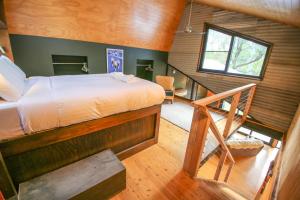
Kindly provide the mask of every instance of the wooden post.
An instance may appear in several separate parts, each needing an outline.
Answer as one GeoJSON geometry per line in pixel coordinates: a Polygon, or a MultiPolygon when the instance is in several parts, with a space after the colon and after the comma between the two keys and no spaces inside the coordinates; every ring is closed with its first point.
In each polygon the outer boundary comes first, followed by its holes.
{"type": "Polygon", "coordinates": [[[240,99],[241,93],[240,91],[239,93],[238,93],[233,96],[233,100],[232,100],[230,109],[229,113],[227,117],[227,121],[224,129],[223,136],[225,140],[228,136],[231,128],[232,122],[234,119],[235,113],[240,99]]]}
{"type": "Polygon", "coordinates": [[[248,114],[251,106],[255,91],[256,87],[257,86],[253,86],[249,91],[248,97],[247,100],[243,113],[242,119],[242,123],[246,121],[247,117],[248,114]]]}
{"type": "Polygon", "coordinates": [[[227,170],[225,177],[224,182],[227,182],[232,169],[234,165],[233,161],[232,164],[231,162],[227,170]]]}
{"type": "Polygon", "coordinates": [[[195,177],[198,171],[200,163],[200,160],[204,149],[205,143],[207,136],[208,130],[210,123],[210,119],[207,115],[207,108],[205,107],[199,106],[194,109],[193,119],[192,123],[191,132],[190,132],[184,161],[183,170],[188,173],[191,177],[195,177]]]}
{"type": "MultiPolygon", "coordinates": [[[[225,182],[227,181],[230,174],[232,168],[235,162],[234,159],[231,154],[229,150],[224,141],[224,139],[222,135],[220,133],[217,127],[214,122],[211,122],[210,124],[210,128],[214,134],[219,143],[220,143],[222,151],[225,151],[226,155],[224,159],[225,160],[222,160],[224,155],[221,156],[216,173],[215,174],[215,179],[218,178],[225,161],[226,158],[228,157],[230,159],[231,163],[227,171],[225,178],[225,182]]],[[[211,117],[208,113],[208,115],[211,121],[212,119],[211,117]]]]}
{"type": "Polygon", "coordinates": [[[215,173],[214,180],[218,181],[222,170],[222,168],[224,165],[227,155],[227,154],[226,150],[222,150],[224,149],[220,150],[222,151],[218,165],[215,173]]]}

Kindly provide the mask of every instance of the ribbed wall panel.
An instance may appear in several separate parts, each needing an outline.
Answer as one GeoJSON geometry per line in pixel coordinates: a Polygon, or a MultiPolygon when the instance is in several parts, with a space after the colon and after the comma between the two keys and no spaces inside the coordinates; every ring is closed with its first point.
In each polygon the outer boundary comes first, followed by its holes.
{"type": "MultiPolygon", "coordinates": [[[[186,73],[195,77],[202,81],[209,88],[216,92],[220,92],[228,90],[238,86],[253,82],[258,84],[252,107],[250,113],[254,118],[283,131],[287,130],[294,114],[300,101],[300,29],[256,17],[206,6],[199,4],[193,5],[192,22],[193,31],[198,32],[203,32],[204,22],[211,23],[229,29],[248,35],[264,40],[273,44],[271,55],[266,70],[263,81],[249,79],[225,76],[197,72],[197,68],[202,39],[202,35],[196,34],[187,34],[177,33],[174,39],[173,45],[169,54],[169,63],[186,73]]],[[[187,19],[189,6],[187,6],[184,14],[181,20],[178,30],[183,30],[187,19]]]]}

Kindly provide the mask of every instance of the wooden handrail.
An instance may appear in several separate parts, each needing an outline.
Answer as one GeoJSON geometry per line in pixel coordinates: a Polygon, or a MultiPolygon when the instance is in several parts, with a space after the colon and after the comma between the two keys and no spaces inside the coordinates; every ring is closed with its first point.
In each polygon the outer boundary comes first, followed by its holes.
{"type": "Polygon", "coordinates": [[[232,96],[238,93],[246,90],[256,86],[256,84],[252,83],[241,87],[240,87],[227,91],[210,96],[206,98],[201,99],[193,102],[193,104],[195,107],[200,106],[205,106],[218,101],[226,98],[230,96],[232,96]]]}
{"type": "Polygon", "coordinates": [[[235,163],[234,159],[227,146],[225,143],[225,140],[231,132],[231,127],[234,120],[236,119],[240,126],[246,119],[251,106],[252,100],[255,92],[256,84],[252,83],[247,85],[224,92],[199,100],[193,102],[194,108],[194,112],[191,130],[187,147],[184,163],[183,169],[192,177],[196,176],[198,171],[201,157],[203,153],[207,136],[209,129],[209,127],[220,145],[221,149],[221,155],[214,178],[216,180],[218,180],[220,176],[222,168],[227,158],[230,160],[230,163],[226,173],[224,181],[226,182],[235,163]],[[232,97],[231,105],[230,110],[227,115],[226,123],[222,135],[219,130],[210,113],[209,112],[209,104],[217,102],[227,98],[228,97],[232,97]],[[236,116],[236,111],[238,108],[239,103],[245,106],[243,112],[243,116],[236,116]],[[241,98],[242,92],[249,89],[248,96],[241,98]]]}

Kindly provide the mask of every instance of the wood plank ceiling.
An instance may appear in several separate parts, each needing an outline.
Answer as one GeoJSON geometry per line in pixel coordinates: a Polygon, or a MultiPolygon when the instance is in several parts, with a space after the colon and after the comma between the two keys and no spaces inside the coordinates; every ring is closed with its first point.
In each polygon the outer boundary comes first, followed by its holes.
{"type": "Polygon", "coordinates": [[[243,13],[272,20],[283,23],[295,26],[300,27],[300,0],[195,0],[195,2],[204,4],[215,7],[224,9],[243,13]]]}
{"type": "Polygon", "coordinates": [[[168,51],[172,45],[174,34],[185,6],[185,0],[153,0],[149,1],[141,0],[116,0],[112,1],[106,0],[69,0],[65,1],[57,0],[5,0],[5,6],[8,29],[10,34],[18,34],[69,39],[135,47],[155,50],[168,51]]]}

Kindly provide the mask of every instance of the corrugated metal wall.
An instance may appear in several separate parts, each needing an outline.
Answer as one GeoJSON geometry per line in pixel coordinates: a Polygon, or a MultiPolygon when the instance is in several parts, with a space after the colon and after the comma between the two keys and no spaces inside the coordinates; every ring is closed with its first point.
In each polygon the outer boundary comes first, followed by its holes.
{"type": "MultiPolygon", "coordinates": [[[[235,86],[238,86],[253,82],[258,84],[252,107],[250,113],[253,117],[265,124],[270,125],[283,131],[287,130],[300,101],[300,29],[259,18],[243,14],[210,7],[199,4],[193,5],[192,22],[193,31],[202,32],[204,27],[204,22],[207,22],[248,35],[264,40],[273,44],[273,48],[271,54],[264,78],[262,81],[248,79],[196,72],[201,48],[202,35],[198,34],[191,34],[177,33],[173,43],[172,48],[169,53],[169,63],[190,75],[205,79],[213,91],[220,92],[230,89],[235,86]]],[[[188,5],[179,25],[178,30],[183,30],[187,19],[189,6],[188,5]]]]}

